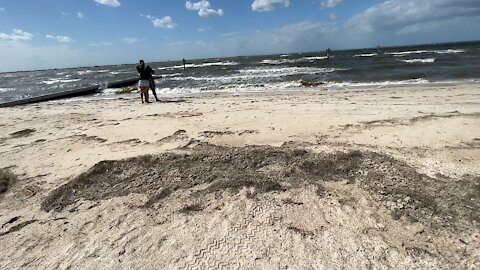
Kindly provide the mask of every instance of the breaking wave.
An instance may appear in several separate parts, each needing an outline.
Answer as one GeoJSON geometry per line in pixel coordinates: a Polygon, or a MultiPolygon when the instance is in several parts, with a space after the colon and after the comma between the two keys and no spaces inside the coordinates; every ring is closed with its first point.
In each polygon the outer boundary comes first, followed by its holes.
{"type": "Polygon", "coordinates": [[[355,57],[371,57],[379,55],[376,53],[371,53],[369,54],[359,54],[352,56],[355,57]]]}
{"type": "Polygon", "coordinates": [[[414,59],[402,60],[404,59],[399,60],[399,61],[407,63],[433,63],[435,62],[435,58],[428,58],[424,59],[414,59]]]}

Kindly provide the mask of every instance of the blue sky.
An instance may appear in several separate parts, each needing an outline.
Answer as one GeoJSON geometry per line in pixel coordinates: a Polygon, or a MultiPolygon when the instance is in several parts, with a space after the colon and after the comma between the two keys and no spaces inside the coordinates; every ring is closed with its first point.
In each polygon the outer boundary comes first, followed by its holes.
{"type": "Polygon", "coordinates": [[[412,44],[472,40],[480,40],[480,0],[274,0],[160,0],[0,0],[0,72],[9,71],[114,64],[133,63],[142,58],[149,62],[156,61],[243,55],[317,51],[324,50],[329,47],[333,49],[343,49],[412,44]]]}

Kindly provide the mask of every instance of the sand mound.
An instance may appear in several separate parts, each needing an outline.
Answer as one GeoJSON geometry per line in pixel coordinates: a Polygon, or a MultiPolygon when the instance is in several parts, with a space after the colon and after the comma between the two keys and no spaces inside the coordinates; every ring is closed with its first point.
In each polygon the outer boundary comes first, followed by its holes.
{"type": "MultiPolygon", "coordinates": [[[[53,215],[70,216],[69,220],[79,220],[70,226],[68,222],[61,226],[75,235],[85,233],[88,237],[78,239],[58,265],[77,267],[96,268],[96,261],[91,256],[112,262],[108,268],[139,268],[192,269],[285,269],[293,267],[318,269],[347,268],[370,269],[374,266],[387,269],[473,269],[480,258],[476,252],[478,245],[480,194],[478,177],[466,176],[459,180],[439,175],[433,178],[420,173],[405,163],[383,154],[356,150],[329,152],[316,151],[314,147],[286,144],[281,147],[262,146],[228,147],[195,142],[173,153],[141,156],[124,160],[100,162],[84,173],[50,193],[42,204],[42,209],[53,215]]],[[[62,240],[48,245],[52,250],[65,244],[62,240]]]]}
{"type": "Polygon", "coordinates": [[[299,148],[284,146],[279,148],[268,146],[252,146],[238,148],[201,144],[183,153],[168,153],[156,156],[148,155],[117,161],[102,161],[86,172],[51,193],[41,204],[44,211],[59,210],[82,199],[97,201],[137,193],[148,195],[149,200],[146,206],[150,206],[169,197],[174,191],[190,189],[200,185],[208,185],[192,193],[192,197],[201,197],[211,193],[227,191],[235,193],[245,187],[249,188],[254,187],[255,193],[250,196],[272,191],[280,191],[312,185],[316,186],[318,196],[325,195],[323,183],[345,181],[366,191],[376,200],[381,202],[391,210],[392,216],[396,219],[404,217],[413,222],[420,221],[434,227],[459,228],[469,227],[471,223],[478,224],[480,220],[480,213],[475,210],[480,208],[480,190],[478,178],[468,177],[458,181],[444,177],[434,179],[419,173],[413,168],[404,163],[382,154],[356,151],[329,153],[316,153],[299,148]]]}

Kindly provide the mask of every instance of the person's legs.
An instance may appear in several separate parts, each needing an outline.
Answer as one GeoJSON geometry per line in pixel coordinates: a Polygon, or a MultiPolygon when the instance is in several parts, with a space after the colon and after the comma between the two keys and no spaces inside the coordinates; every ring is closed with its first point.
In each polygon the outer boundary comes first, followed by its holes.
{"type": "Polygon", "coordinates": [[[149,88],[147,85],[146,87],[142,87],[142,91],[145,98],[145,102],[148,103],[152,103],[149,100],[149,94],[148,92],[149,88]]]}
{"type": "Polygon", "coordinates": [[[151,89],[154,96],[156,100],[156,101],[160,101],[157,96],[156,91],[155,83],[153,78],[151,79],[150,80],[150,89],[151,89]]]}
{"type": "Polygon", "coordinates": [[[138,86],[137,88],[140,93],[142,103],[144,103],[143,94],[142,87],[138,86]]]}

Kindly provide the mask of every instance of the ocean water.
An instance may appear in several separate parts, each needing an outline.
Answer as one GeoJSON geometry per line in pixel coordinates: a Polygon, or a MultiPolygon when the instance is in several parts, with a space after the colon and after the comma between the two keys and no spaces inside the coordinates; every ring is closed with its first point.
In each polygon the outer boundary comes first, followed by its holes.
{"type": "MultiPolygon", "coordinates": [[[[379,88],[392,85],[428,84],[443,83],[480,83],[480,42],[449,43],[447,44],[363,49],[357,50],[331,51],[329,59],[324,52],[295,53],[272,55],[219,58],[188,60],[184,71],[181,61],[174,61],[146,63],[154,68],[156,74],[163,77],[156,79],[157,93],[163,96],[178,96],[210,92],[232,92],[277,91],[305,89],[312,86],[322,89],[340,90],[352,88],[375,87],[379,88]]],[[[101,66],[63,69],[0,73],[0,102],[5,102],[52,93],[96,85],[102,86],[100,92],[87,98],[99,98],[122,95],[134,95],[123,89],[109,89],[105,87],[107,83],[138,77],[133,64],[101,66]]]]}

